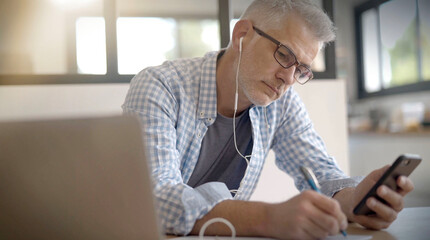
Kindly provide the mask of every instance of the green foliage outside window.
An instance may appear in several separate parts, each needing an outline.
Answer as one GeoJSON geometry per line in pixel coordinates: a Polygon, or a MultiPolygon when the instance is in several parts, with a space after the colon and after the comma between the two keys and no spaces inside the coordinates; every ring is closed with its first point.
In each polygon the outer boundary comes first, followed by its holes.
{"type": "Polygon", "coordinates": [[[390,56],[390,60],[392,77],[389,87],[403,85],[417,82],[419,78],[417,56],[416,19],[410,23],[410,24],[402,37],[398,40],[393,48],[388,50],[390,56]]]}

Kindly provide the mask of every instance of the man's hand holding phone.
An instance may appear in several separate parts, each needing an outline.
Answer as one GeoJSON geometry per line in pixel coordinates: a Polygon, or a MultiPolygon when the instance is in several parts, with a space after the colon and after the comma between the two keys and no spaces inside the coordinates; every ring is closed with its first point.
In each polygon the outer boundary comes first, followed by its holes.
{"type": "Polygon", "coordinates": [[[386,228],[396,219],[399,212],[403,209],[405,196],[414,189],[413,183],[408,177],[403,175],[396,177],[394,181],[397,185],[397,188],[393,189],[381,183],[388,171],[386,170],[394,170],[388,165],[373,171],[363,179],[357,187],[344,189],[334,196],[340,203],[349,220],[358,223],[367,228],[378,230],[386,228]],[[362,207],[372,211],[372,215],[358,215],[353,212],[359,212],[362,207]],[[364,206],[359,206],[362,201],[364,202],[364,206]]]}
{"type": "MultiPolygon", "coordinates": [[[[404,203],[403,197],[414,189],[413,182],[408,177],[402,176],[397,179],[398,190],[395,191],[384,185],[379,186],[376,192],[379,197],[385,201],[388,205],[378,200],[374,197],[371,197],[366,200],[366,206],[376,214],[370,215],[355,215],[351,210],[351,220],[360,224],[367,228],[379,230],[381,229],[388,228],[391,223],[397,218],[397,214],[403,209],[404,203]]],[[[363,197],[385,172],[390,167],[388,166],[372,171],[356,188],[353,195],[352,208],[356,206],[363,197]]]]}

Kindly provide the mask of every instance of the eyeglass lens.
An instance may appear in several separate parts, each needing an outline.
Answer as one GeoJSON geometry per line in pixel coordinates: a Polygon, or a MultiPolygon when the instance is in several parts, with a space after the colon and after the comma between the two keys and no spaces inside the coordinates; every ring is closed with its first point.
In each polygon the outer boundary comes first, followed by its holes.
{"type": "MultiPolygon", "coordinates": [[[[288,68],[292,66],[296,63],[296,59],[289,49],[288,49],[284,46],[280,46],[275,53],[275,58],[284,68],[288,68]]],[[[309,69],[308,69],[302,65],[298,65],[294,74],[294,76],[299,83],[306,83],[312,76],[312,74],[309,69]]]]}
{"type": "Polygon", "coordinates": [[[280,46],[275,53],[275,57],[281,65],[285,68],[286,68],[290,67],[296,63],[296,59],[286,47],[282,46],[280,46]]]}
{"type": "Polygon", "coordinates": [[[303,84],[305,83],[312,78],[312,73],[305,67],[301,65],[298,65],[294,74],[295,79],[300,83],[303,84]]]}

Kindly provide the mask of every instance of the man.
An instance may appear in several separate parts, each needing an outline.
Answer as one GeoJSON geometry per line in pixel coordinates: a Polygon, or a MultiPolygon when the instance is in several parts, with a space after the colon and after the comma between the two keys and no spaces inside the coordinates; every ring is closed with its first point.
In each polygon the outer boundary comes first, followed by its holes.
{"type": "MultiPolygon", "coordinates": [[[[123,106],[124,112],[138,115],[142,121],[144,138],[147,144],[154,182],[154,193],[158,201],[162,223],[167,233],[180,234],[197,234],[204,223],[215,217],[221,217],[231,222],[239,235],[264,236],[284,239],[321,238],[338,233],[347,227],[347,220],[356,222],[371,229],[381,229],[389,226],[403,206],[403,196],[413,189],[412,181],[405,177],[399,178],[398,183],[401,190],[397,193],[382,186],[377,192],[389,205],[384,204],[373,199],[366,204],[377,214],[373,216],[355,216],[351,210],[382,174],[386,167],[374,171],[359,183],[345,175],[326,151],[323,142],[315,132],[303,104],[291,86],[296,82],[304,83],[312,78],[310,67],[318,52],[324,44],[335,39],[332,23],[322,11],[308,0],[256,0],[248,8],[235,26],[231,42],[227,49],[210,53],[202,58],[169,61],[160,66],[145,69],[134,77],[123,106]],[[287,201],[276,204],[248,201],[258,181],[266,155],[271,148],[275,152],[277,165],[295,179],[295,183],[300,191],[309,188],[299,170],[300,165],[305,165],[314,171],[322,187],[323,195],[307,190],[287,201]]],[[[220,223],[209,226],[206,234],[228,235],[231,231],[220,223]]]]}

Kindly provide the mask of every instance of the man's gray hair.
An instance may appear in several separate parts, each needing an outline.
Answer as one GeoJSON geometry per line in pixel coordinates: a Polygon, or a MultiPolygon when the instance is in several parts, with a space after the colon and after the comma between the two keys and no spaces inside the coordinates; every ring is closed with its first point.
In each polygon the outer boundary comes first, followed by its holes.
{"type": "Polygon", "coordinates": [[[295,13],[302,17],[312,31],[315,37],[320,42],[322,47],[327,43],[333,41],[335,38],[335,29],[333,23],[324,11],[316,4],[311,0],[254,0],[241,16],[241,19],[247,19],[252,21],[258,27],[264,29],[277,29],[283,26],[283,22],[290,13],[295,13]]]}

